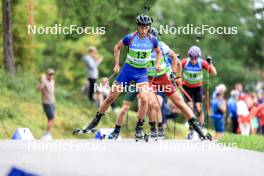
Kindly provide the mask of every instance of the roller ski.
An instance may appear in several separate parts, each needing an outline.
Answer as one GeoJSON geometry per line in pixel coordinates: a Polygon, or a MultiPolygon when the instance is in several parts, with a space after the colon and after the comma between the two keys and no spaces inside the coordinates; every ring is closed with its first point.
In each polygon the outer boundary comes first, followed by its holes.
{"type": "Polygon", "coordinates": [[[151,133],[147,134],[147,136],[149,140],[158,141],[158,135],[156,127],[156,123],[154,122],[149,122],[150,128],[150,132],[151,133]]]}
{"type": "Polygon", "coordinates": [[[149,139],[147,134],[144,133],[143,129],[143,125],[144,121],[138,121],[137,123],[135,136],[135,140],[136,142],[141,141],[143,141],[148,142],[148,138],[149,139]]]}
{"type": "Polygon", "coordinates": [[[135,136],[135,140],[136,142],[141,141],[143,141],[148,142],[149,140],[149,136],[143,132],[143,127],[140,131],[139,129],[137,130],[136,131],[135,136]]]}
{"type": "Polygon", "coordinates": [[[96,127],[99,123],[101,119],[101,117],[105,114],[101,114],[97,112],[96,116],[87,126],[82,129],[82,130],[78,128],[73,131],[72,133],[73,135],[88,134],[95,133],[97,131],[96,128],[96,127]]]}
{"type": "Polygon", "coordinates": [[[156,141],[158,141],[158,134],[156,130],[151,130],[149,134],[148,135],[149,140],[156,141]]]}
{"type": "Polygon", "coordinates": [[[82,129],[76,128],[78,129],[73,130],[72,134],[75,135],[90,134],[94,133],[98,130],[96,129],[95,128],[90,130],[88,130],[84,129],[86,128],[82,129]]]}
{"type": "Polygon", "coordinates": [[[163,127],[161,126],[162,127],[158,127],[158,140],[164,140],[165,138],[165,132],[163,127]]]}
{"type": "Polygon", "coordinates": [[[189,122],[190,128],[193,128],[194,131],[198,133],[199,138],[202,142],[204,140],[208,140],[212,141],[212,136],[206,129],[199,125],[197,120],[194,118],[192,119],[190,119],[189,122]]]}

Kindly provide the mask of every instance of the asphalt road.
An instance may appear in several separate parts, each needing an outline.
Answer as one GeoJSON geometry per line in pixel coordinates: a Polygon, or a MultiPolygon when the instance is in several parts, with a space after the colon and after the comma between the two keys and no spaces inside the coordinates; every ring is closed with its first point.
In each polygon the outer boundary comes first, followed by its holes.
{"type": "Polygon", "coordinates": [[[204,141],[166,140],[157,142],[153,141],[147,142],[136,142],[131,139],[118,140],[120,141],[78,140],[63,140],[43,141],[39,140],[33,141],[18,141],[4,140],[0,141],[0,175],[7,175],[11,167],[15,166],[28,172],[40,175],[68,175],[72,176],[83,175],[111,175],[115,176],[162,175],[171,176],[169,175],[214,176],[239,176],[264,176],[264,153],[246,150],[237,149],[234,143],[233,147],[220,145],[215,142],[204,141]]]}

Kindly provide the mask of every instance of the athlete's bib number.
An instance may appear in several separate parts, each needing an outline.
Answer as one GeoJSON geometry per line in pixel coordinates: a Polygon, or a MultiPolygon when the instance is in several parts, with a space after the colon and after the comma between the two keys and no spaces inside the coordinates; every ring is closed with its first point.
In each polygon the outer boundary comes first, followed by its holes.
{"type": "Polygon", "coordinates": [[[140,58],[145,59],[147,54],[146,52],[137,52],[137,58],[140,58]]]}
{"type": "Polygon", "coordinates": [[[196,78],[197,76],[197,74],[190,74],[191,79],[192,78],[196,78]]]}

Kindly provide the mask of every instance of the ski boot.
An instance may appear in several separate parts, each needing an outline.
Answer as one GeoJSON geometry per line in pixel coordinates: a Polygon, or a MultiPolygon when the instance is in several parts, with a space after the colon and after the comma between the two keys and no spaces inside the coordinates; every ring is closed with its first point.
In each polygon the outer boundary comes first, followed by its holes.
{"type": "Polygon", "coordinates": [[[115,130],[113,131],[108,135],[108,139],[110,139],[117,140],[119,136],[119,132],[115,130]]]}
{"type": "Polygon", "coordinates": [[[163,140],[165,139],[165,131],[163,127],[164,126],[159,126],[158,129],[158,139],[163,140]]]}
{"type": "Polygon", "coordinates": [[[150,134],[148,135],[151,140],[158,141],[158,134],[156,128],[155,129],[151,129],[150,134]]]}
{"type": "Polygon", "coordinates": [[[191,128],[193,128],[195,132],[196,131],[198,133],[200,140],[210,140],[211,142],[212,138],[212,135],[208,132],[207,131],[207,130],[199,125],[198,121],[194,118],[193,118],[188,121],[188,122],[191,128]]]}
{"type": "Polygon", "coordinates": [[[158,140],[158,136],[156,126],[156,122],[149,122],[150,128],[150,133],[147,135],[149,139],[156,141],[158,140]]]}
{"type": "Polygon", "coordinates": [[[148,137],[143,131],[143,127],[137,127],[135,135],[135,141],[138,142],[140,140],[146,140],[144,141],[148,142],[148,137]]]}
{"type": "Polygon", "coordinates": [[[148,142],[148,135],[145,134],[143,130],[143,126],[144,120],[142,121],[139,120],[137,123],[135,137],[135,141],[138,142],[140,140],[146,140],[144,141],[148,142]]]}
{"type": "Polygon", "coordinates": [[[87,126],[82,129],[82,130],[78,128],[73,131],[73,135],[83,134],[87,134],[96,132],[96,129],[95,128],[99,123],[101,119],[101,117],[105,114],[100,114],[98,111],[95,117],[87,126]]]}

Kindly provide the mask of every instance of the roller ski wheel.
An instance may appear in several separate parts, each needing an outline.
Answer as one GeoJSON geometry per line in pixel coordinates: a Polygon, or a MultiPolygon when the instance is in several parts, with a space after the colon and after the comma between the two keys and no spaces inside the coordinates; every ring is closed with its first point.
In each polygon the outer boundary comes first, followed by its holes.
{"type": "Polygon", "coordinates": [[[105,134],[101,136],[100,139],[101,140],[102,140],[106,139],[106,135],[105,134]]]}
{"type": "Polygon", "coordinates": [[[94,133],[97,131],[94,127],[94,129],[86,130],[87,129],[82,130],[78,128],[74,130],[73,130],[72,134],[75,135],[89,134],[94,133]]]}
{"type": "Polygon", "coordinates": [[[74,129],[72,133],[74,135],[78,135],[82,130],[78,128],[76,129],[74,129]]]}
{"type": "Polygon", "coordinates": [[[142,138],[136,137],[135,140],[137,142],[145,140],[145,137],[142,138]]]}
{"type": "Polygon", "coordinates": [[[143,132],[141,133],[143,134],[137,133],[135,135],[135,141],[138,142],[139,141],[143,141],[148,142],[148,137],[149,139],[148,135],[143,132]]]}
{"type": "Polygon", "coordinates": [[[206,134],[207,141],[208,140],[212,141],[212,136],[208,131],[206,134]]]}
{"type": "Polygon", "coordinates": [[[152,131],[154,132],[151,132],[147,135],[149,139],[149,140],[154,141],[158,141],[158,135],[156,131],[152,131]]]}
{"type": "Polygon", "coordinates": [[[212,141],[212,135],[205,129],[202,130],[204,135],[203,136],[199,136],[200,140],[205,141],[203,140],[207,140],[212,141]]]}
{"type": "Polygon", "coordinates": [[[158,137],[153,138],[155,137],[150,137],[149,135],[149,139],[152,141],[156,141],[157,142],[158,141],[158,137]]]}
{"type": "Polygon", "coordinates": [[[136,142],[142,141],[146,141],[147,140],[148,142],[148,137],[145,135],[147,134],[144,135],[141,137],[136,136],[135,139],[136,142]]]}
{"type": "Polygon", "coordinates": [[[141,125],[137,125],[136,129],[135,132],[136,130],[135,135],[135,141],[137,142],[141,140],[145,140],[146,142],[146,135],[143,130],[143,124],[141,125]]]}
{"type": "Polygon", "coordinates": [[[202,127],[202,131],[204,135],[205,133],[205,136],[203,140],[207,140],[212,141],[212,136],[206,129],[202,127]]]}
{"type": "Polygon", "coordinates": [[[157,140],[165,140],[165,136],[158,136],[157,140]]]}

